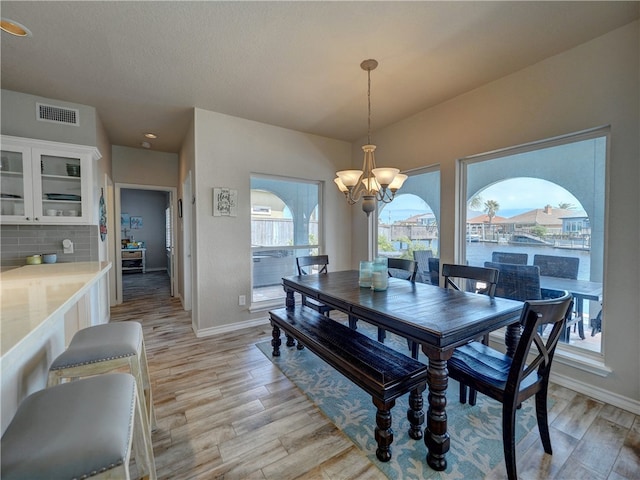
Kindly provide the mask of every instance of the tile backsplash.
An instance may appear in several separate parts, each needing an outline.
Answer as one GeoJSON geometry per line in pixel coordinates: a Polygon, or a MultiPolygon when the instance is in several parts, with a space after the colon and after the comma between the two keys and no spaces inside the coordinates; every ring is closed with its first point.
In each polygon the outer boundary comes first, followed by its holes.
{"type": "Polygon", "coordinates": [[[0,267],[14,267],[26,265],[26,256],[37,254],[56,253],[58,263],[89,261],[99,261],[99,234],[97,225],[0,225],[0,267]],[[73,242],[74,254],[64,254],[62,243],[63,239],[69,239],[73,242]]]}

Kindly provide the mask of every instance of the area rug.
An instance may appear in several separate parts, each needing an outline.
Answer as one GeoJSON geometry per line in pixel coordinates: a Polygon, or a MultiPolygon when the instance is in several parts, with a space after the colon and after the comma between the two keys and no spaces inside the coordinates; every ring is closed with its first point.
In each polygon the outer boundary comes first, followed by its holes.
{"type": "MultiPolygon", "coordinates": [[[[451,448],[447,455],[448,467],[444,472],[435,472],[426,463],[426,447],[423,440],[413,440],[408,436],[409,423],[405,416],[408,406],[408,394],[398,399],[392,411],[394,436],[391,462],[380,462],[375,456],[376,444],[374,436],[375,422],[375,409],[370,396],[307,349],[302,350],[286,347],[282,336],[281,357],[272,357],[272,348],[269,341],[256,344],[259,349],[328,416],[331,421],[350,438],[389,479],[481,479],[503,459],[501,416],[501,404],[480,394],[476,406],[472,407],[467,404],[460,404],[458,396],[459,388],[455,380],[450,380],[447,395],[448,432],[451,438],[451,448]]],[[[516,444],[533,428],[537,429],[533,399],[528,399],[517,413],[516,444]]],[[[386,344],[406,353],[406,341],[387,333],[386,344]]],[[[361,323],[357,330],[375,338],[375,331],[361,323]]],[[[425,415],[428,401],[426,392],[424,393],[425,415]]],[[[426,363],[426,356],[419,359],[426,363]]]]}

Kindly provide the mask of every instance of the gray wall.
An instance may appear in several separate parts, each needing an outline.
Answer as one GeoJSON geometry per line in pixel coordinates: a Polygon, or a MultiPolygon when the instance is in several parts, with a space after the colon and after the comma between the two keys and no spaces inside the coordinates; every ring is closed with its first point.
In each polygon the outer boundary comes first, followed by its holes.
{"type": "Polygon", "coordinates": [[[165,270],[167,266],[167,260],[165,246],[165,209],[169,201],[169,193],[160,191],[128,189],[121,189],[121,212],[134,216],[142,217],[143,221],[142,229],[127,229],[129,239],[133,235],[135,241],[144,241],[146,249],[146,270],[165,270]]]}
{"type": "Polygon", "coordinates": [[[0,231],[0,267],[18,267],[26,264],[26,256],[37,254],[56,253],[58,263],[90,261],[99,261],[98,242],[98,227],[94,225],[89,226],[81,225],[76,226],[62,225],[3,225],[0,231]],[[64,254],[62,244],[63,239],[70,239],[74,245],[74,254],[64,254]]]}
{"type": "Polygon", "coordinates": [[[37,96],[25,94],[8,90],[1,90],[2,113],[1,118],[1,134],[83,145],[98,146],[98,134],[95,108],[89,106],[55,100],[37,96]],[[65,108],[70,108],[79,110],[79,126],[64,125],[36,120],[36,102],[38,102],[65,108]]]}

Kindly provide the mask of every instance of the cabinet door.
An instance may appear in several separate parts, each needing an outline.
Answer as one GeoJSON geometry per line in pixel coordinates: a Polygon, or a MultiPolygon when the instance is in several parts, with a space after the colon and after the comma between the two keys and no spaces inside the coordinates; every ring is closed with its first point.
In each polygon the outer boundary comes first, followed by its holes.
{"type": "Polygon", "coordinates": [[[9,221],[13,223],[29,223],[33,221],[34,215],[32,184],[32,170],[31,149],[20,145],[14,145],[10,142],[2,141],[0,172],[0,213],[4,221],[9,221]]]}
{"type": "Polygon", "coordinates": [[[32,153],[34,172],[33,176],[34,188],[34,208],[36,215],[44,223],[60,223],[64,224],[77,223],[86,223],[88,218],[87,203],[89,192],[86,186],[90,183],[86,176],[90,166],[83,155],[52,151],[47,149],[33,148],[32,153]]]}

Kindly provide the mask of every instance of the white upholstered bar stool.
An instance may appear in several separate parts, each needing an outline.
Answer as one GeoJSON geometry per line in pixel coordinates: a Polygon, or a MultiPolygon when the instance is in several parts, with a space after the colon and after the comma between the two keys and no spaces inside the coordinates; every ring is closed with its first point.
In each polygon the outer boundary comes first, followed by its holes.
{"type": "Polygon", "coordinates": [[[151,430],[155,430],[156,422],[149,374],[142,328],[139,322],[128,321],[103,324],[85,328],[75,333],[67,349],[55,359],[49,369],[48,386],[57,385],[66,379],[71,380],[83,377],[112,372],[124,368],[129,370],[136,380],[139,392],[144,392],[143,408],[145,409],[151,430]]]}
{"type": "Polygon", "coordinates": [[[138,475],[145,478],[156,479],[153,451],[146,414],[139,399],[134,378],[129,373],[115,373],[65,383],[35,392],[23,400],[1,439],[1,471],[3,480],[78,479],[131,479],[130,462],[132,449],[138,475]]]}

